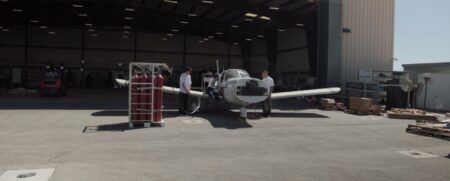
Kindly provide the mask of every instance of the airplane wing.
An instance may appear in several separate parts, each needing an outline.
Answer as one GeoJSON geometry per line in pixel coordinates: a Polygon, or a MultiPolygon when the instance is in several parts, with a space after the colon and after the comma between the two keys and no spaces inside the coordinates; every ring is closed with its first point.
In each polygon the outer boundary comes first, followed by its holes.
{"type": "Polygon", "coordinates": [[[272,100],[297,97],[305,96],[324,95],[335,94],[341,91],[341,89],[339,88],[325,88],[323,89],[318,89],[304,90],[288,92],[272,93],[271,98],[272,100]]]}
{"type": "MultiPolygon", "coordinates": [[[[163,86],[163,91],[164,93],[173,94],[178,94],[180,93],[180,89],[178,88],[171,87],[165,86],[163,86]]],[[[203,98],[207,98],[208,96],[208,95],[200,91],[197,91],[191,90],[189,95],[195,97],[203,98]]]]}
{"type": "MultiPolygon", "coordinates": [[[[164,86],[163,86],[163,91],[164,93],[173,94],[179,94],[181,89],[172,87],[164,86]]],[[[201,98],[207,98],[208,96],[204,93],[199,91],[195,91],[191,90],[190,92],[190,96],[201,98]]],[[[115,79],[118,84],[119,85],[123,87],[124,87],[128,86],[129,82],[128,80],[120,79],[115,79]]]]}

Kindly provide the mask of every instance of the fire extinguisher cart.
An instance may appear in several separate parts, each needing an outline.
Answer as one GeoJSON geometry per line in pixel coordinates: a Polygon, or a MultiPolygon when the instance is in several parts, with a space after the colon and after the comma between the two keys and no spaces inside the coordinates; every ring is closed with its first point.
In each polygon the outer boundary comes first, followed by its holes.
{"type": "Polygon", "coordinates": [[[164,122],[162,118],[163,102],[163,94],[162,90],[163,86],[163,78],[159,69],[166,66],[165,64],[153,63],[142,63],[134,62],[129,64],[129,76],[130,80],[129,87],[129,127],[132,128],[137,124],[143,124],[144,127],[149,127],[153,124],[154,125],[159,125],[162,127],[164,126],[164,122]]]}

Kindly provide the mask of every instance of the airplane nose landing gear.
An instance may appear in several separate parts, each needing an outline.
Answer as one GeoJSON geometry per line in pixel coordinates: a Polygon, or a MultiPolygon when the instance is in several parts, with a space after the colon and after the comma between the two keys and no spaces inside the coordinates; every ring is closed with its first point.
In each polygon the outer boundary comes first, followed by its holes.
{"type": "Polygon", "coordinates": [[[247,108],[245,107],[241,107],[240,110],[240,120],[244,120],[244,122],[247,118],[247,108]]]}

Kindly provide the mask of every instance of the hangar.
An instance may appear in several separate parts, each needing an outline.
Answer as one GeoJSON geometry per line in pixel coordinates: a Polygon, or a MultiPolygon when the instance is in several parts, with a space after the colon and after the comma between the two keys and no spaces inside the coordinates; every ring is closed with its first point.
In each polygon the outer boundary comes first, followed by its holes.
{"type": "Polygon", "coordinates": [[[128,62],[151,62],[166,63],[179,73],[185,65],[192,66],[197,73],[193,76],[199,78],[199,73],[215,69],[215,60],[220,60],[220,68],[242,68],[254,75],[267,68],[276,79],[277,89],[301,89],[307,87],[343,86],[346,81],[355,81],[358,69],[392,70],[393,48],[394,0],[365,1],[355,0],[190,0],[72,0],[62,1],[40,0],[33,1],[17,0],[0,0],[0,68],[12,86],[34,87],[44,64],[50,61],[64,66],[71,74],[73,87],[108,87],[111,77],[122,76],[126,71],[128,62]]]}

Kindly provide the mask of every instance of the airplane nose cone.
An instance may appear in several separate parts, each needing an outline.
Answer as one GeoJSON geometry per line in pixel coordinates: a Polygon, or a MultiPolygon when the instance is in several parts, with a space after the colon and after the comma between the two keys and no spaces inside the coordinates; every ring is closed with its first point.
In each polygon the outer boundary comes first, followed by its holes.
{"type": "Polygon", "coordinates": [[[262,81],[258,79],[243,79],[238,81],[237,87],[236,94],[238,98],[239,99],[244,102],[246,102],[250,104],[261,102],[268,98],[268,94],[267,96],[268,90],[268,86],[262,81]]]}

